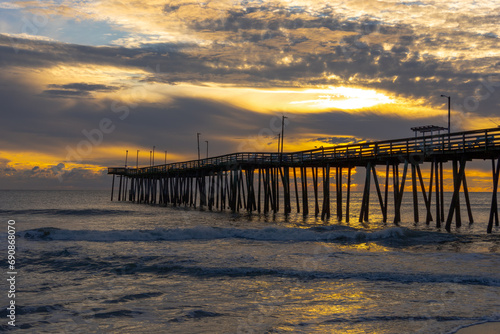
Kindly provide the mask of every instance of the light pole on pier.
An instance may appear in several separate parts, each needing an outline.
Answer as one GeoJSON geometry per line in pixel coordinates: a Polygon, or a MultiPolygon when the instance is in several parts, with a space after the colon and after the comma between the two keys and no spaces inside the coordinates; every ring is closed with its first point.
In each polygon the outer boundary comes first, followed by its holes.
{"type": "Polygon", "coordinates": [[[448,134],[450,135],[451,112],[451,96],[449,96],[442,94],[441,97],[446,97],[448,100],[448,134]]]}
{"type": "Polygon", "coordinates": [[[284,137],[284,122],[287,117],[283,115],[282,118],[282,125],[281,142],[281,154],[283,153],[283,149],[284,137]]]}
{"type": "Polygon", "coordinates": [[[138,162],[139,150],[137,150],[136,165],[137,170],[138,168],[138,162]]]}
{"type": "Polygon", "coordinates": [[[197,133],[197,138],[198,154],[198,160],[200,160],[200,147],[199,140],[201,133],[197,133]]]}
{"type": "Polygon", "coordinates": [[[448,100],[448,146],[452,145],[451,144],[450,142],[450,138],[451,120],[451,96],[446,96],[448,95],[441,94],[441,97],[446,97],[448,100]]]}
{"type": "Polygon", "coordinates": [[[125,169],[127,166],[128,154],[128,150],[126,150],[126,154],[125,165],[125,169]]]}
{"type": "Polygon", "coordinates": [[[281,138],[281,134],[278,134],[278,155],[280,152],[281,138]]]}
{"type": "Polygon", "coordinates": [[[155,146],[153,146],[152,157],[152,165],[154,165],[154,160],[155,146]]]}

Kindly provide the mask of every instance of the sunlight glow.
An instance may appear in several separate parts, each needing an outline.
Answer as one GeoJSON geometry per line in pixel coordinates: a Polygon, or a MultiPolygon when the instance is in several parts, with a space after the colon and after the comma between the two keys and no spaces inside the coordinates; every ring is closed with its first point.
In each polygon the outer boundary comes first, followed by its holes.
{"type": "MultiPolygon", "coordinates": [[[[308,105],[312,108],[327,109],[327,108],[347,110],[366,108],[375,106],[381,104],[385,104],[394,103],[394,100],[383,94],[372,90],[363,89],[340,86],[341,87],[330,87],[326,90],[320,90],[316,93],[324,93],[326,95],[319,95],[317,99],[298,101],[293,101],[289,104],[303,104],[308,105]]],[[[310,93],[314,94],[316,90],[307,90],[303,93],[310,93]]]]}

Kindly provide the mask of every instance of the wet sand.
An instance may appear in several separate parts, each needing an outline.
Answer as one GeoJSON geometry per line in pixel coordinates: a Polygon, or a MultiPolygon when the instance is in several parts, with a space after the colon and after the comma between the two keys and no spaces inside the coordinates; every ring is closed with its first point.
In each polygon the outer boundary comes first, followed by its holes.
{"type": "Polygon", "coordinates": [[[463,328],[456,332],[456,334],[496,334],[500,333],[500,322],[490,322],[482,324],[476,325],[475,325],[463,328]]]}

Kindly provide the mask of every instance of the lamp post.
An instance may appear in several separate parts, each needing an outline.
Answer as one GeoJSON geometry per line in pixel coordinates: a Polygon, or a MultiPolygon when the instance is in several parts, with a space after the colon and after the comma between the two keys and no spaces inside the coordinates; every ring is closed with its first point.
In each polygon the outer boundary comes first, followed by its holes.
{"type": "Polygon", "coordinates": [[[448,100],[448,134],[450,134],[450,128],[451,112],[451,97],[443,94],[442,93],[441,97],[446,97],[448,100]]]}
{"type": "Polygon", "coordinates": [[[281,154],[283,153],[283,149],[284,137],[284,121],[287,117],[286,118],[283,114],[282,119],[282,125],[281,142],[281,154]]]}
{"type": "Polygon", "coordinates": [[[197,142],[198,146],[197,144],[198,148],[198,160],[200,160],[200,149],[199,138],[201,134],[202,133],[197,133],[197,142]]]}
{"type": "Polygon", "coordinates": [[[152,157],[152,165],[154,165],[154,160],[155,146],[153,146],[152,157]]]}
{"type": "Polygon", "coordinates": [[[139,150],[137,150],[136,165],[136,169],[138,169],[138,162],[139,150]]]}
{"type": "Polygon", "coordinates": [[[152,165],[152,152],[150,149],[150,168],[152,165]]]}
{"type": "Polygon", "coordinates": [[[281,138],[281,134],[278,134],[278,155],[280,152],[281,138]]]}
{"type": "Polygon", "coordinates": [[[126,150],[126,154],[125,165],[125,169],[127,167],[128,155],[128,150],[126,150]]]}
{"type": "Polygon", "coordinates": [[[209,155],[208,154],[208,141],[204,141],[206,142],[206,156],[207,160],[209,155]]]}
{"type": "Polygon", "coordinates": [[[448,142],[449,146],[451,145],[450,140],[450,132],[451,124],[450,126],[451,120],[451,96],[446,96],[448,95],[441,94],[441,97],[446,97],[448,100],[448,142]]]}

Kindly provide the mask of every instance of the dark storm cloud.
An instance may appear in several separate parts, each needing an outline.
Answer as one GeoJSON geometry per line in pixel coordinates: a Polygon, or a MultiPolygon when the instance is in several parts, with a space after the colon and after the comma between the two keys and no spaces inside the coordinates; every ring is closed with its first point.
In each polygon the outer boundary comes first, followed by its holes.
{"type": "Polygon", "coordinates": [[[69,97],[73,98],[78,97],[86,97],[90,96],[90,93],[86,91],[72,90],[67,90],[52,89],[48,90],[44,90],[41,95],[52,97],[69,97]]]}
{"type": "Polygon", "coordinates": [[[51,89],[44,90],[41,94],[43,96],[61,98],[65,98],[86,97],[84,98],[90,97],[92,92],[109,92],[118,90],[119,88],[112,86],[97,84],[75,83],[70,84],[61,85],[53,84],[49,84],[47,87],[51,89]]]}
{"type": "MultiPolygon", "coordinates": [[[[184,65],[190,64],[191,60],[179,52],[186,46],[182,45],[163,44],[154,46],[145,46],[144,48],[104,47],[99,47],[87,46],[64,43],[24,39],[18,38],[13,45],[10,37],[5,35],[0,35],[0,67],[8,68],[18,66],[22,67],[37,68],[49,67],[58,64],[81,64],[104,65],[123,67],[131,67],[144,68],[150,65],[160,64],[174,71],[180,71],[184,65]]],[[[191,67],[186,68],[188,73],[190,68],[194,71],[197,70],[195,64],[191,64],[191,67]]]]}
{"type": "Polygon", "coordinates": [[[64,163],[44,168],[36,166],[31,169],[16,170],[15,168],[2,167],[0,163],[0,181],[2,185],[2,189],[29,190],[64,189],[105,189],[107,184],[108,178],[105,171],[97,172],[92,171],[82,168],[65,169],[64,163]],[[26,182],[28,180],[31,182],[26,182]]]}
{"type": "Polygon", "coordinates": [[[50,88],[56,88],[69,90],[84,91],[112,91],[117,89],[116,87],[98,84],[75,83],[74,83],[70,84],[61,85],[51,84],[47,86],[50,88]]]}

